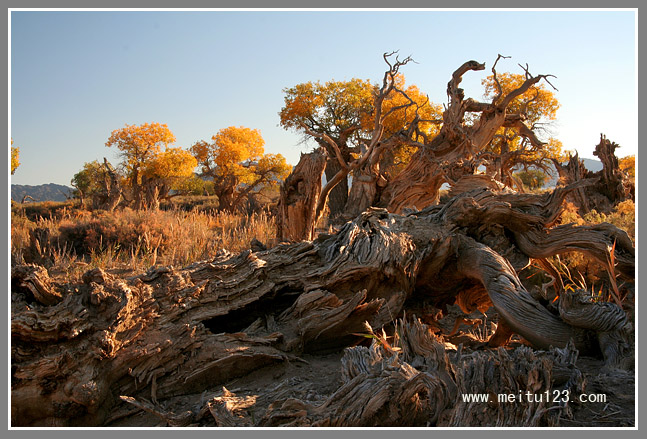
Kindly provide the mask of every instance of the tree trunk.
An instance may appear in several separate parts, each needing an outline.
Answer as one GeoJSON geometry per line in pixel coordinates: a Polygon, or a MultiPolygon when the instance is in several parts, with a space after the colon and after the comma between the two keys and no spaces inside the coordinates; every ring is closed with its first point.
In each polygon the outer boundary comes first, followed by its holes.
{"type": "Polygon", "coordinates": [[[418,144],[418,149],[407,166],[391,183],[382,195],[380,204],[392,212],[402,212],[407,206],[422,209],[437,202],[441,185],[447,181],[447,176],[460,162],[469,161],[492,141],[497,131],[506,124],[513,124],[519,131],[521,135],[537,142],[533,132],[523,123],[518,114],[508,114],[507,109],[511,102],[541,80],[547,75],[532,76],[527,72],[526,79],[522,85],[504,96],[499,93],[491,103],[478,102],[470,98],[465,99],[464,92],[459,86],[462,81],[462,76],[469,71],[483,70],[486,65],[473,61],[468,61],[455,71],[447,87],[449,103],[443,114],[443,124],[438,135],[426,144],[418,144]],[[478,118],[470,124],[465,123],[465,114],[469,112],[479,114],[478,118]]]}
{"type": "MultiPolygon", "coordinates": [[[[561,165],[558,160],[552,159],[554,165],[557,170],[562,185],[567,185],[575,183],[587,178],[593,178],[593,174],[588,171],[584,165],[583,161],[579,157],[577,151],[574,156],[569,157],[569,162],[565,165],[561,165]]],[[[591,210],[588,197],[584,187],[581,187],[571,193],[568,198],[577,207],[580,214],[583,215],[587,213],[591,210]]]]}
{"type": "Polygon", "coordinates": [[[143,177],[142,186],[142,205],[144,209],[151,210],[159,210],[160,202],[160,187],[157,181],[153,178],[143,177]]]}
{"type": "Polygon", "coordinates": [[[354,218],[371,206],[375,206],[382,190],[386,185],[386,180],[379,174],[379,163],[373,164],[367,162],[365,166],[360,169],[354,171],[352,178],[352,183],[344,212],[344,215],[350,219],[354,218]]]}
{"type": "MultiPolygon", "coordinates": [[[[576,300],[567,295],[560,296],[558,315],[536,300],[523,286],[515,273],[528,265],[530,258],[541,258],[569,251],[584,251],[605,265],[609,249],[615,244],[616,270],[630,280],[634,275],[634,248],[626,234],[613,226],[592,228],[565,226],[547,229],[557,219],[564,196],[579,185],[540,195],[497,194],[481,188],[406,217],[370,208],[333,235],[258,252],[247,251],[235,256],[224,253],[213,260],[196,263],[178,271],[166,266],[129,279],[118,279],[96,268],[84,274],[82,284],[58,284],[48,279],[45,271],[31,265],[12,269],[12,426],[61,425],[104,425],[132,405],[158,415],[169,425],[189,425],[211,415],[218,426],[236,422],[269,425],[376,425],[430,422],[449,425],[467,415],[443,413],[455,406],[476,414],[457,402],[457,389],[470,388],[470,378],[448,365],[442,344],[434,341],[416,321],[391,345],[400,348],[401,356],[359,348],[345,357],[342,386],[320,405],[269,395],[276,403],[253,419],[238,414],[236,407],[253,404],[226,393],[179,414],[161,409],[158,401],[206,391],[266,366],[298,361],[298,355],[335,352],[363,341],[368,327],[381,329],[403,316],[412,300],[425,300],[437,307],[455,302],[459,293],[480,284],[488,293],[474,298],[491,301],[505,325],[539,348],[557,347],[586,354],[602,353],[609,363],[622,364],[627,356],[629,326],[624,312],[617,305],[576,300]]],[[[524,369],[506,372],[550,390],[554,380],[544,361],[561,364],[559,359],[544,360],[527,351],[516,354],[486,353],[482,359],[465,360],[465,367],[499,371],[497,364],[513,364],[517,354],[525,356],[524,369]]],[[[534,425],[546,414],[533,405],[537,417],[520,421],[517,408],[505,408],[510,424],[534,425]]]]}
{"type": "MultiPolygon", "coordinates": [[[[331,190],[328,196],[327,204],[329,209],[329,217],[334,218],[344,213],[344,209],[348,200],[348,179],[344,178],[331,190]]],[[[325,170],[326,179],[330,180],[341,170],[341,166],[337,161],[334,156],[329,154],[329,156],[325,170]]]]}
{"type": "Polygon", "coordinates": [[[109,211],[113,211],[118,206],[122,199],[122,190],[118,175],[106,159],[104,157],[104,163],[108,176],[104,180],[104,188],[103,193],[98,194],[93,197],[93,208],[97,209],[101,209],[109,211]]]}
{"type": "Polygon", "coordinates": [[[322,186],[322,177],[326,164],[326,154],[324,149],[320,148],[309,154],[302,154],[299,162],[281,186],[277,218],[277,237],[279,241],[292,241],[313,240],[317,218],[317,208],[322,186]]]}
{"type": "Polygon", "coordinates": [[[452,146],[441,133],[434,138],[428,146],[419,148],[413,155],[409,163],[387,187],[382,194],[379,205],[395,213],[402,212],[404,208],[411,208],[422,209],[438,202],[440,188],[447,180],[442,163],[453,163],[461,159],[463,152],[451,152],[452,146]],[[439,153],[433,153],[434,149],[438,149],[439,153]]]}
{"type": "Polygon", "coordinates": [[[620,146],[614,142],[610,141],[601,133],[600,143],[595,148],[594,154],[601,160],[603,167],[599,189],[610,201],[614,206],[627,199],[633,199],[634,187],[624,176],[623,172],[619,168],[619,163],[615,153],[616,148],[620,146]]]}
{"type": "Polygon", "coordinates": [[[233,204],[234,200],[234,192],[236,183],[231,181],[227,181],[220,187],[216,189],[216,193],[219,202],[218,209],[220,211],[230,212],[234,213],[236,206],[233,204]]]}
{"type": "Polygon", "coordinates": [[[488,189],[497,192],[505,191],[505,186],[501,183],[497,181],[490,176],[483,174],[467,174],[460,178],[452,184],[448,193],[449,197],[454,197],[466,192],[472,191],[476,189],[488,189]]]}

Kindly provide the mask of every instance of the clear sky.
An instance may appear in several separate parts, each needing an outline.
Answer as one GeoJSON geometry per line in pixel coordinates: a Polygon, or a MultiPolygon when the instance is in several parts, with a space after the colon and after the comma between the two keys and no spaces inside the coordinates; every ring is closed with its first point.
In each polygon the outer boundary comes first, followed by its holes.
{"type": "Polygon", "coordinates": [[[381,54],[394,50],[417,61],[404,67],[407,83],[415,84],[436,103],[446,103],[446,84],[455,68],[470,59],[486,63],[486,71],[467,73],[462,84],[468,97],[482,98],[481,80],[488,75],[498,53],[513,57],[498,64],[496,70],[523,73],[518,64],[528,65],[532,74],[552,74],[561,106],[553,132],[566,149],[577,149],[582,157],[591,157],[601,133],[622,146],[616,152],[620,157],[638,153],[635,11],[360,11],[352,12],[332,11],[151,11],[133,12],[15,11],[11,12],[10,45],[11,136],[20,150],[20,166],[10,180],[15,184],[69,183],[85,162],[106,157],[115,165],[119,160],[116,151],[104,146],[111,132],[126,125],[154,122],[166,123],[177,138],[176,146],[189,147],[198,140],[208,140],[222,128],[234,125],[259,129],[266,142],[266,152],[283,154],[292,165],[313,145],[300,143],[301,135],[280,128],[278,114],[283,104],[283,89],[307,81],[347,80],[355,77],[378,82],[386,69],[381,54]]]}

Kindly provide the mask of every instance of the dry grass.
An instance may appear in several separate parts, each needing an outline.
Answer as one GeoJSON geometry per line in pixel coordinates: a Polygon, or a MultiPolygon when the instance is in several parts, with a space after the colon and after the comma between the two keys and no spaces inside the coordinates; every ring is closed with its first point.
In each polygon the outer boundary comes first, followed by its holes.
{"type": "Polygon", "coordinates": [[[12,261],[16,263],[35,262],[47,266],[51,272],[69,277],[77,277],[83,272],[91,268],[96,268],[141,271],[156,265],[184,266],[196,261],[213,258],[219,250],[226,249],[232,252],[238,252],[249,248],[250,242],[255,238],[269,246],[275,243],[275,219],[265,212],[248,216],[210,211],[187,211],[176,208],[168,211],[135,211],[128,209],[112,212],[99,211],[93,212],[72,208],[63,210],[62,214],[30,220],[18,207],[12,212],[11,243],[12,261]]]}
{"type": "MultiPolygon", "coordinates": [[[[622,292],[624,284],[618,285],[616,281],[618,275],[615,271],[614,247],[609,249],[610,253],[605,266],[580,253],[572,253],[554,258],[553,262],[561,273],[568,285],[575,289],[591,290],[591,294],[598,300],[613,301],[618,304],[624,301],[627,291],[622,292]],[[572,277],[572,273],[577,273],[577,278],[572,277]]],[[[626,232],[635,244],[635,205],[633,201],[627,200],[618,204],[609,214],[598,213],[595,209],[583,216],[578,215],[576,207],[571,203],[567,202],[561,217],[561,224],[573,223],[577,225],[593,225],[606,222],[612,224],[626,232]]]]}

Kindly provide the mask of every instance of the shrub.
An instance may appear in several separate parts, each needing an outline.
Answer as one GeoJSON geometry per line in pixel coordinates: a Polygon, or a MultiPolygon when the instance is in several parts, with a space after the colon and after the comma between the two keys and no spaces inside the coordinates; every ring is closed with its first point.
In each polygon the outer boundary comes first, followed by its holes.
{"type": "Polygon", "coordinates": [[[546,182],[548,177],[545,173],[540,170],[534,169],[525,170],[516,172],[513,175],[521,180],[525,188],[530,190],[542,188],[546,182]]]}

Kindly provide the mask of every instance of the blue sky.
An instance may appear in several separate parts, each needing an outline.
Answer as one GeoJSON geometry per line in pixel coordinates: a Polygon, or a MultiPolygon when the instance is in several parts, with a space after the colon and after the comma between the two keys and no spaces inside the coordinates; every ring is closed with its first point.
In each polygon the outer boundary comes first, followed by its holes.
{"type": "Polygon", "coordinates": [[[635,24],[635,11],[362,11],[352,12],[330,11],[150,11],[136,12],[12,11],[11,16],[11,136],[20,150],[20,166],[10,180],[15,184],[68,183],[86,162],[106,157],[115,164],[119,162],[117,151],[104,147],[111,131],[124,126],[154,121],[167,124],[177,138],[176,146],[189,147],[198,140],[208,140],[222,128],[234,125],[260,129],[268,152],[283,154],[292,165],[311,147],[297,134],[280,128],[278,114],[283,104],[283,89],[307,81],[360,78],[379,81],[385,69],[382,53],[399,49],[401,56],[411,55],[418,62],[404,67],[407,83],[417,84],[435,103],[446,103],[446,84],[455,68],[470,59],[486,63],[486,71],[467,73],[462,84],[468,97],[482,98],[481,80],[487,76],[498,53],[513,57],[498,64],[497,71],[523,72],[517,64],[528,64],[532,74],[555,74],[556,95],[562,106],[552,132],[566,147],[590,158],[601,133],[622,146],[617,152],[620,157],[638,153],[635,24]]]}

